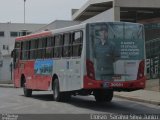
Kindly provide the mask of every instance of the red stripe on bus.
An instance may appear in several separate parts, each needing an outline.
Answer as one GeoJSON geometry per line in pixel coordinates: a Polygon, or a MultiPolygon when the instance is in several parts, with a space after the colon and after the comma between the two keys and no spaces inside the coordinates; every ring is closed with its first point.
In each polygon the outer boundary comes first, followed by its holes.
{"type": "Polygon", "coordinates": [[[30,39],[42,37],[49,36],[53,33],[50,32],[40,32],[42,33],[33,34],[20,37],[17,37],[16,40],[17,41],[25,40],[30,39]]]}

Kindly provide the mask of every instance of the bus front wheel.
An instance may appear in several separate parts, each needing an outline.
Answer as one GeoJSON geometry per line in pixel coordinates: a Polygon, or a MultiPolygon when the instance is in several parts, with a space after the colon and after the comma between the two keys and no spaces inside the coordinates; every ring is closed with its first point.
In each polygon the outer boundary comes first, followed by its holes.
{"type": "MultiPolygon", "coordinates": [[[[29,89],[26,87],[26,85],[25,85],[26,81],[24,80],[24,83],[23,83],[23,91],[24,91],[24,94],[26,97],[31,97],[32,96],[32,89],[29,89]]],[[[24,78],[25,79],[25,78],[24,78]]]]}
{"type": "Polygon", "coordinates": [[[105,89],[107,90],[103,89],[99,89],[101,90],[94,90],[93,92],[96,102],[111,102],[111,101],[113,97],[113,90],[109,90],[105,89]]]}
{"type": "Polygon", "coordinates": [[[63,100],[63,96],[61,92],[60,91],[59,80],[56,78],[53,82],[53,99],[58,102],[62,101],[63,100]]]}

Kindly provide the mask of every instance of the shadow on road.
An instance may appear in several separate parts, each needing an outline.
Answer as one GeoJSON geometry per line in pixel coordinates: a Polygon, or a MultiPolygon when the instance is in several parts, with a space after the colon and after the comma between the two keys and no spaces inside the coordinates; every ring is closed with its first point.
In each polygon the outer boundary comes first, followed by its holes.
{"type": "Polygon", "coordinates": [[[32,97],[30,98],[32,98],[44,101],[53,101],[53,96],[50,94],[38,94],[36,95],[32,95],[32,97]]]}
{"type": "MultiPolygon", "coordinates": [[[[71,105],[79,108],[83,108],[91,110],[97,112],[118,113],[117,114],[135,114],[154,113],[158,113],[160,110],[160,108],[151,107],[147,105],[136,102],[131,101],[118,98],[114,98],[111,103],[97,103],[94,99],[93,97],[89,96],[77,96],[75,97],[73,96],[70,101],[65,103],[65,104],[69,104],[71,105]]],[[[39,94],[37,95],[33,95],[32,98],[44,101],[53,101],[53,105],[55,102],[53,99],[52,94],[39,94]]],[[[61,105],[60,103],[59,105],[61,105]]]]}

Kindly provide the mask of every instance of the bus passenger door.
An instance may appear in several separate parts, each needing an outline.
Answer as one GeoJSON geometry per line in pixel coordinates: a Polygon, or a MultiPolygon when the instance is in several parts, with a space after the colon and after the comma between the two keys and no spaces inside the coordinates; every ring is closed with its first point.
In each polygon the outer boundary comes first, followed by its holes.
{"type": "Polygon", "coordinates": [[[19,59],[20,53],[20,49],[15,49],[12,51],[13,63],[13,82],[15,87],[20,87],[20,80],[19,67],[19,59]]]}

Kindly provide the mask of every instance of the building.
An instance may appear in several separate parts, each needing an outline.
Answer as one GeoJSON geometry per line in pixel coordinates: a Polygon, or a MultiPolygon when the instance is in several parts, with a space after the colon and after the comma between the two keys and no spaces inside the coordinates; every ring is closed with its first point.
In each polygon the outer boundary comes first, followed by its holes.
{"type": "Polygon", "coordinates": [[[7,82],[11,82],[11,67],[12,63],[11,65],[12,60],[10,55],[12,50],[13,50],[14,46],[15,40],[16,37],[21,36],[28,34],[29,34],[42,27],[46,25],[44,24],[31,24],[15,23],[0,23],[0,84],[2,81],[7,82]]]}
{"type": "Polygon", "coordinates": [[[76,9],[72,10],[72,20],[75,21],[81,21],[82,23],[93,22],[102,21],[100,22],[107,21],[120,21],[131,22],[140,23],[144,24],[145,28],[146,48],[147,66],[147,74],[149,78],[157,78],[160,73],[160,45],[160,0],[87,0],[89,1],[80,8],[81,9],[76,9]]]}
{"type": "Polygon", "coordinates": [[[31,24],[15,23],[0,23],[0,50],[2,54],[2,55],[10,53],[13,50],[14,46],[15,38],[19,36],[21,36],[32,33],[34,31],[42,27],[43,26],[45,26],[45,24],[31,24]]]}
{"type": "Polygon", "coordinates": [[[160,1],[158,0],[117,0],[88,0],[88,2],[79,9],[73,12],[72,17],[73,20],[85,22],[99,21],[120,21],[135,22],[148,23],[152,22],[156,22],[160,20],[160,13],[159,15],[160,9],[160,1]]]}
{"type": "Polygon", "coordinates": [[[82,23],[78,21],[64,20],[56,20],[46,25],[35,31],[36,32],[44,31],[56,29],[63,28],[63,27],[67,27],[75,25],[82,23]]]}

